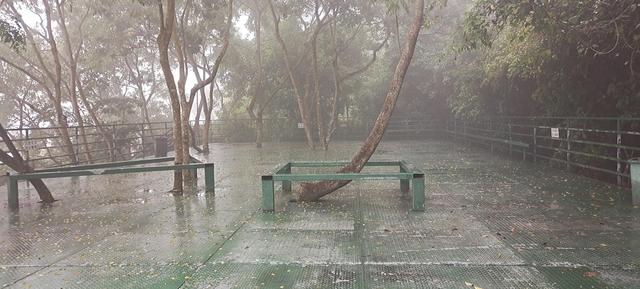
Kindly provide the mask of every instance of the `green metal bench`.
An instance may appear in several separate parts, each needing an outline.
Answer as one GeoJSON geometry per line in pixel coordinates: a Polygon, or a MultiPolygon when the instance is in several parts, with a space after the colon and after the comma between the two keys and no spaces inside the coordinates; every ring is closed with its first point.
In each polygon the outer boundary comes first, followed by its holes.
{"type": "Polygon", "coordinates": [[[15,210],[19,208],[18,187],[18,181],[22,180],[41,179],[69,177],[88,176],[107,175],[133,173],[165,171],[190,170],[197,176],[196,169],[204,169],[205,179],[205,191],[212,194],[215,190],[214,169],[214,163],[203,163],[195,158],[191,158],[191,163],[180,165],[160,165],[136,167],[130,167],[137,165],[146,165],[174,161],[174,157],[165,157],[163,158],[157,158],[95,164],[79,166],[65,167],[37,170],[30,173],[6,174],[9,180],[8,187],[8,204],[10,209],[15,210]]]}
{"type": "Polygon", "coordinates": [[[278,181],[282,182],[282,188],[284,192],[291,192],[291,188],[292,182],[335,181],[374,180],[400,180],[400,188],[403,193],[408,193],[411,185],[412,195],[412,211],[424,211],[425,193],[425,174],[405,161],[373,161],[366,163],[365,167],[398,167],[400,172],[368,173],[310,173],[300,174],[291,172],[293,168],[312,168],[335,167],[343,166],[349,164],[349,162],[292,162],[280,165],[270,173],[262,176],[262,207],[264,211],[275,211],[275,196],[274,183],[278,181]]]}
{"type": "Polygon", "coordinates": [[[518,147],[521,149],[523,160],[526,160],[526,155],[527,151],[530,147],[530,144],[518,141],[515,141],[506,139],[496,138],[467,133],[461,132],[451,131],[453,134],[474,139],[487,141],[491,142],[491,150],[493,153],[493,143],[496,143],[505,145],[518,147]]]}

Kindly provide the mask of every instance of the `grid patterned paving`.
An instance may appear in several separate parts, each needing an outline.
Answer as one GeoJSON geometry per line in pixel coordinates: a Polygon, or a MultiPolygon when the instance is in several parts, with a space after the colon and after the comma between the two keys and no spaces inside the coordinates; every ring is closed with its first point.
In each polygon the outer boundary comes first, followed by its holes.
{"type": "Polygon", "coordinates": [[[260,211],[260,175],[282,161],[339,161],[347,159],[358,146],[356,142],[335,142],[329,151],[310,151],[302,144],[269,144],[260,151],[249,144],[214,144],[210,155],[200,157],[216,163],[216,196],[199,193],[203,188],[180,197],[167,193],[171,179],[166,173],[141,173],[124,176],[106,176],[47,181],[59,202],[47,206],[37,203],[37,193],[26,187],[22,188],[19,214],[9,214],[6,202],[6,186],[0,188],[0,288],[486,288],[639,288],[640,281],[640,209],[628,205],[628,192],[596,181],[540,166],[499,157],[481,150],[443,141],[384,142],[378,150],[377,159],[407,159],[426,172],[426,213],[410,212],[410,197],[400,192],[398,184],[387,182],[355,182],[317,203],[292,203],[278,191],[276,215],[260,211]]]}

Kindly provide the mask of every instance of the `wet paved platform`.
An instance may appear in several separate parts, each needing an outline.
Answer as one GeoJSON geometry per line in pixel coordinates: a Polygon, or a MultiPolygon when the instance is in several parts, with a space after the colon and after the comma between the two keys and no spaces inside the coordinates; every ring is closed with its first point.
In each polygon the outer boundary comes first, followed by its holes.
{"type": "Polygon", "coordinates": [[[20,213],[11,215],[7,210],[5,186],[0,188],[0,287],[17,288],[485,288],[640,288],[640,209],[631,206],[626,191],[592,180],[545,167],[506,159],[480,150],[442,141],[383,142],[375,159],[406,159],[424,170],[427,176],[427,208],[425,213],[409,212],[410,200],[400,192],[398,182],[355,182],[319,203],[309,204],[288,203],[280,197],[278,214],[261,213],[260,175],[283,161],[334,161],[347,159],[358,146],[356,142],[336,142],[329,151],[310,151],[301,144],[268,144],[261,151],[248,144],[214,144],[207,159],[216,163],[216,195],[208,196],[203,193],[177,197],[165,192],[172,186],[170,173],[145,173],[47,181],[59,202],[47,207],[37,203],[37,194],[31,189],[21,188],[20,213]]]}

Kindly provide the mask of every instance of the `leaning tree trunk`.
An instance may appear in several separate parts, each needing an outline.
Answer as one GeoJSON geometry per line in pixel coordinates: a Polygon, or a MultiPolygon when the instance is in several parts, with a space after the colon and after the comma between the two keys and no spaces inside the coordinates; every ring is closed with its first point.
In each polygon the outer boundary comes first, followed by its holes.
{"type": "MultiPolygon", "coordinates": [[[[342,173],[352,172],[360,172],[377,148],[384,134],[396,104],[407,71],[411,62],[415,49],[418,36],[423,24],[424,12],[424,0],[416,0],[414,4],[415,12],[407,39],[403,49],[381,111],[369,135],[360,149],[354,156],[348,165],[338,171],[342,173]]],[[[349,183],[349,181],[327,181],[315,183],[303,183],[298,193],[298,200],[303,201],[316,201],[322,197],[333,192],[349,183]]]]}
{"type": "MultiPolygon", "coordinates": [[[[0,137],[3,141],[9,150],[11,156],[1,149],[0,150],[0,161],[8,166],[12,169],[18,172],[23,173],[28,173],[33,172],[33,168],[31,168],[28,164],[22,157],[10,138],[7,133],[3,126],[0,123],[0,137]]],[[[41,179],[31,179],[30,182],[36,190],[40,198],[43,203],[52,203],[56,201],[53,197],[51,193],[48,188],[41,179]]]]}

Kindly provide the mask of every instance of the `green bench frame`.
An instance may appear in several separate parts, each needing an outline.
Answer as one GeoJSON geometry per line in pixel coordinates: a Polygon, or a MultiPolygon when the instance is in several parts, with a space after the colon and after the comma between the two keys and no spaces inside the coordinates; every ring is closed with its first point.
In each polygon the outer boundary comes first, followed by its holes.
{"type": "Polygon", "coordinates": [[[274,183],[278,181],[282,182],[282,188],[284,192],[291,192],[292,182],[333,181],[376,180],[400,180],[400,188],[403,193],[408,193],[411,186],[412,194],[412,211],[424,211],[425,207],[425,174],[421,171],[405,161],[371,161],[365,164],[365,167],[398,167],[400,172],[368,173],[352,173],[302,174],[292,173],[292,168],[308,168],[339,167],[349,164],[349,162],[291,162],[280,165],[267,174],[262,176],[262,205],[263,211],[271,212],[275,211],[275,196],[274,183]]]}
{"type": "Polygon", "coordinates": [[[22,180],[41,179],[69,177],[88,176],[107,175],[133,173],[166,171],[191,170],[197,178],[197,169],[204,169],[205,181],[205,189],[207,193],[215,193],[215,184],[214,163],[204,163],[194,158],[191,158],[191,163],[180,165],[160,165],[136,167],[130,167],[137,165],[146,165],[174,161],[174,157],[165,157],[163,158],[155,158],[116,162],[67,167],[36,170],[30,173],[6,174],[9,180],[8,185],[8,204],[10,209],[15,210],[19,209],[19,198],[18,181],[22,180]]]}

